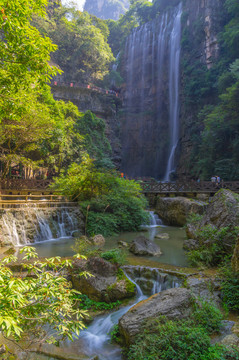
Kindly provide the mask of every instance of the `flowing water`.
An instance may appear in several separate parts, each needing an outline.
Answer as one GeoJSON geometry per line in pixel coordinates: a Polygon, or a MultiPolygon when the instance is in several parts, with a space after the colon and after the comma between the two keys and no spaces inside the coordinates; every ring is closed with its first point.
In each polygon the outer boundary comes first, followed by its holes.
{"type": "Polygon", "coordinates": [[[168,181],[175,168],[175,159],[179,135],[179,91],[181,23],[182,3],[180,5],[165,12],[152,21],[134,29],[128,38],[125,49],[126,87],[124,100],[125,118],[122,124],[122,170],[131,177],[141,177],[150,176],[163,180],[168,181]]]}
{"type": "Polygon", "coordinates": [[[140,268],[129,267],[125,267],[124,270],[127,277],[131,281],[136,285],[137,292],[137,296],[133,304],[129,305],[109,314],[96,318],[88,328],[88,329],[82,332],[78,340],[75,340],[73,344],[68,342],[64,343],[64,347],[68,346],[72,348],[72,346],[76,349],[80,349],[85,353],[86,359],[90,359],[95,356],[98,356],[99,360],[122,360],[121,348],[110,343],[110,332],[114,326],[118,323],[119,319],[132,307],[141,301],[147,299],[149,296],[169,288],[177,287],[181,284],[174,277],[162,275],[157,269],[138,267],[140,268]],[[140,271],[144,272],[147,271],[152,273],[152,286],[150,290],[145,292],[139,284],[140,280],[144,282],[144,280],[142,276],[134,277],[134,270],[138,275],[140,271]]]}
{"type": "Polygon", "coordinates": [[[71,236],[72,232],[78,229],[79,225],[79,218],[80,216],[78,208],[56,207],[47,207],[43,208],[33,204],[26,206],[19,208],[15,208],[1,210],[2,214],[0,222],[2,237],[10,242],[15,246],[20,246],[43,241],[50,241],[48,240],[63,238],[71,236]]]}

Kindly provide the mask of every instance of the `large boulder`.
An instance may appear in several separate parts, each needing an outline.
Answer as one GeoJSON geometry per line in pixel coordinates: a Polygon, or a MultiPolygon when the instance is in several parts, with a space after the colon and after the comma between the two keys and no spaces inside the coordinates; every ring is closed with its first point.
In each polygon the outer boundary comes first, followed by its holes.
{"type": "Polygon", "coordinates": [[[176,226],[185,226],[187,217],[192,213],[203,214],[207,206],[207,203],[202,201],[189,199],[184,197],[177,197],[173,198],[167,197],[158,197],[155,211],[164,222],[169,225],[176,226]]]}
{"type": "Polygon", "coordinates": [[[96,235],[93,237],[91,239],[92,244],[99,247],[103,247],[105,244],[105,237],[104,239],[103,235],[99,234],[97,235],[96,235]]]}
{"type": "MultiPolygon", "coordinates": [[[[233,228],[239,224],[239,195],[236,194],[229,190],[222,189],[216,193],[209,204],[202,218],[198,221],[188,224],[186,228],[186,232],[189,239],[198,239],[198,233],[206,226],[210,226],[219,229],[224,227],[228,227],[233,228]]],[[[228,249],[235,245],[235,241],[230,237],[224,238],[224,244],[228,249]]]]}
{"type": "Polygon", "coordinates": [[[239,195],[229,190],[222,189],[216,193],[212,199],[200,223],[200,226],[204,226],[208,224],[211,224],[218,228],[229,226],[234,225],[232,226],[237,226],[239,223],[239,195]]]}
{"type": "Polygon", "coordinates": [[[99,257],[93,257],[86,260],[77,260],[74,262],[73,267],[71,274],[73,287],[77,290],[85,294],[91,299],[95,301],[99,301],[110,302],[127,298],[131,297],[135,295],[136,291],[135,285],[125,276],[122,270],[117,268],[116,266],[105,260],[99,257]],[[86,271],[92,275],[90,276],[85,276],[80,273],[86,271]]]}
{"type": "Polygon", "coordinates": [[[153,242],[147,239],[147,238],[143,236],[139,236],[133,240],[130,246],[129,250],[136,255],[146,255],[153,256],[160,255],[162,254],[160,248],[153,242]]]}
{"type": "Polygon", "coordinates": [[[127,345],[131,344],[134,340],[135,336],[141,331],[144,323],[147,319],[156,317],[165,316],[169,319],[180,319],[188,317],[192,313],[193,296],[189,290],[184,288],[175,288],[160,292],[143,301],[142,301],[133,307],[124,315],[120,318],[119,323],[119,330],[125,341],[127,345]]]}

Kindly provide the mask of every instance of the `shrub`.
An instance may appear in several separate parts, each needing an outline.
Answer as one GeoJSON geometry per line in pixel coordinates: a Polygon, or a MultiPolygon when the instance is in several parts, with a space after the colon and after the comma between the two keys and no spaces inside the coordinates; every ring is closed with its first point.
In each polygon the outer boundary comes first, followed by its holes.
{"type": "Polygon", "coordinates": [[[232,255],[231,249],[232,249],[238,235],[238,227],[231,228],[229,227],[224,227],[219,229],[211,226],[212,225],[208,225],[197,231],[196,236],[200,245],[199,249],[188,251],[187,255],[189,262],[190,266],[204,266],[208,267],[215,266],[222,263],[228,257],[232,255]]]}
{"type": "Polygon", "coordinates": [[[57,179],[54,185],[54,189],[60,191],[75,201],[80,201],[82,209],[86,219],[86,230],[89,235],[100,234],[107,236],[123,231],[137,231],[142,223],[146,223],[149,219],[148,214],[145,210],[147,203],[146,199],[141,193],[141,189],[139,184],[133,180],[121,179],[115,171],[98,170],[94,165],[94,161],[84,154],[80,165],[74,164],[69,168],[68,172],[57,179]]]}
{"type": "Polygon", "coordinates": [[[126,256],[125,252],[121,249],[119,249],[115,248],[117,249],[112,249],[101,254],[101,256],[102,258],[111,262],[115,264],[122,265],[124,265],[126,260],[126,256]]]}
{"type": "Polygon", "coordinates": [[[97,302],[93,300],[90,299],[87,295],[83,294],[77,294],[76,297],[80,302],[80,309],[87,310],[99,311],[100,310],[111,310],[121,305],[121,303],[118,299],[116,302],[105,303],[107,302],[97,302]]]}
{"type": "Polygon", "coordinates": [[[221,311],[212,303],[201,299],[199,299],[199,301],[195,303],[195,308],[193,314],[193,320],[197,325],[203,327],[209,334],[220,331],[221,322],[223,318],[221,311]]]}
{"type": "Polygon", "coordinates": [[[168,321],[162,318],[159,320],[153,320],[150,325],[146,327],[143,334],[137,337],[136,343],[130,347],[128,359],[131,360],[153,360],[157,359],[164,360],[198,360],[202,355],[206,353],[210,345],[210,337],[199,327],[193,327],[190,321],[168,321]]]}
{"type": "Polygon", "coordinates": [[[196,325],[193,320],[177,321],[168,320],[164,318],[153,319],[145,325],[143,334],[137,336],[134,344],[130,346],[128,354],[128,360],[211,360],[238,360],[239,356],[237,351],[232,349],[229,350],[222,346],[216,345],[210,345],[210,338],[204,328],[199,325],[196,325]]]}
{"type": "Polygon", "coordinates": [[[237,274],[233,272],[230,264],[226,264],[221,270],[221,274],[223,278],[223,281],[221,287],[223,302],[225,307],[229,310],[235,311],[239,311],[239,276],[238,272],[237,274]]]}

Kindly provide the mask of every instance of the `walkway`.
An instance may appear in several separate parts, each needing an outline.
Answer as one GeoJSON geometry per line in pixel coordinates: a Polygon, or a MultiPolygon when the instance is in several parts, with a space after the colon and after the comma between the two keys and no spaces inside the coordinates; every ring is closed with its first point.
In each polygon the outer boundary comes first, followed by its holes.
{"type": "Polygon", "coordinates": [[[61,87],[74,88],[83,88],[87,89],[100,93],[108,95],[113,95],[111,96],[119,97],[119,93],[113,90],[109,89],[104,89],[91,84],[86,84],[71,82],[65,82],[53,81],[52,86],[57,87],[57,86],[61,87]]]}
{"type": "Polygon", "coordinates": [[[166,182],[168,183],[153,181],[142,181],[141,186],[143,190],[143,193],[165,194],[176,193],[174,194],[193,193],[208,193],[212,194],[217,192],[221,188],[229,189],[234,192],[239,193],[239,181],[231,181],[223,182],[218,185],[214,183],[205,181],[198,182],[192,181],[188,181],[166,182]]]}

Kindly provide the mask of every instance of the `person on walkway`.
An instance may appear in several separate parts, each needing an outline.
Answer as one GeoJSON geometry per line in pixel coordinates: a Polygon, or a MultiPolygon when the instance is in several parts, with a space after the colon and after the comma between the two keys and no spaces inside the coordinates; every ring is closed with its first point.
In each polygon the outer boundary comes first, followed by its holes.
{"type": "Polygon", "coordinates": [[[214,174],[211,178],[211,182],[214,183],[216,183],[216,176],[214,174]]]}
{"type": "Polygon", "coordinates": [[[220,187],[220,177],[218,176],[216,176],[216,187],[220,187]]]}

